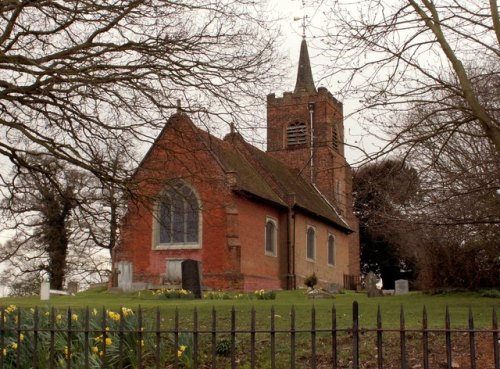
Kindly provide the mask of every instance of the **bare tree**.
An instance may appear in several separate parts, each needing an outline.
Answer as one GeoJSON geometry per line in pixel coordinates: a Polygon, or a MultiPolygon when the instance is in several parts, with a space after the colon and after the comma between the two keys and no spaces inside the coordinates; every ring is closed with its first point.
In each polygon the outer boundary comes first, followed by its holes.
{"type": "Polygon", "coordinates": [[[18,166],[29,167],[28,157],[41,152],[89,171],[106,181],[122,181],[129,174],[113,171],[113,162],[100,154],[110,139],[115,139],[126,133],[138,140],[150,140],[166,122],[166,117],[182,98],[183,110],[203,114],[204,118],[238,122],[253,108],[263,89],[279,73],[274,52],[276,34],[269,27],[256,0],[120,0],[109,2],[90,0],[59,2],[58,1],[2,1],[0,10],[0,153],[18,166]]]}
{"type": "Polygon", "coordinates": [[[324,43],[323,54],[329,57],[329,70],[327,78],[340,78],[345,93],[352,96],[359,96],[368,130],[389,140],[385,149],[373,156],[380,156],[390,150],[409,143],[405,148],[410,149],[416,144],[436,135],[448,137],[460,132],[469,132],[468,126],[479,127],[473,131],[488,140],[500,151],[500,123],[498,119],[498,105],[490,104],[487,94],[498,97],[500,69],[500,25],[497,1],[461,0],[447,0],[436,2],[429,0],[370,0],[355,2],[339,0],[331,3],[322,2],[328,21],[321,38],[324,43]],[[427,114],[412,126],[400,125],[401,114],[406,115],[421,107],[426,108],[427,114]],[[439,122],[432,131],[422,132],[414,129],[418,125],[439,122]],[[451,111],[461,119],[447,120],[439,119],[440,114],[451,111]]]}
{"type": "MultiPolygon", "coordinates": [[[[30,164],[30,168],[18,167],[11,180],[3,183],[1,188],[3,196],[0,206],[2,217],[2,228],[15,232],[12,240],[3,247],[3,254],[0,260],[7,263],[7,278],[31,275],[47,274],[53,288],[62,289],[67,276],[85,280],[98,277],[109,272],[109,253],[103,254],[101,250],[106,249],[110,251],[115,247],[118,236],[118,224],[120,215],[124,210],[124,202],[119,187],[112,183],[101,184],[100,179],[82,170],[48,156],[40,156],[23,159],[30,164]]],[[[120,167],[120,158],[114,155],[116,168],[120,167]]]]}

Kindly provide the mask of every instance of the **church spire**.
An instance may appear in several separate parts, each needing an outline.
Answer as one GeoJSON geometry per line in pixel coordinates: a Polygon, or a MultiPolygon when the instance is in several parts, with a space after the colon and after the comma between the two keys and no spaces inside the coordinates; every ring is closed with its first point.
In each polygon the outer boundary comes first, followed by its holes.
{"type": "Polygon", "coordinates": [[[311,94],[316,92],[308,53],[307,44],[304,36],[301,43],[299,62],[296,83],[294,91],[295,94],[311,94]]]}

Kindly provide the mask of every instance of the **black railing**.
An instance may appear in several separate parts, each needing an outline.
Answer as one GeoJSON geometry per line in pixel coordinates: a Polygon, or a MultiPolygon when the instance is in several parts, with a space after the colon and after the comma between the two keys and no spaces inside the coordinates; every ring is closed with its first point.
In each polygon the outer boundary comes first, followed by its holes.
{"type": "Polygon", "coordinates": [[[352,324],[341,329],[338,325],[338,315],[334,305],[331,310],[331,321],[328,327],[317,327],[317,310],[312,306],[309,323],[298,320],[296,309],[291,307],[289,318],[278,321],[274,306],[270,310],[270,320],[266,323],[257,320],[257,311],[251,308],[249,321],[237,324],[237,313],[234,306],[229,313],[229,319],[218,319],[216,308],[201,321],[196,307],[190,320],[181,319],[178,309],[172,314],[161,313],[159,308],[148,314],[139,309],[134,313],[129,309],[121,309],[117,312],[85,309],[80,316],[69,309],[62,316],[54,310],[44,311],[37,308],[30,311],[21,310],[14,307],[0,308],[0,369],[25,368],[244,368],[379,368],[421,368],[425,369],[440,368],[500,369],[499,358],[499,333],[495,308],[493,308],[491,329],[476,329],[472,312],[469,308],[468,328],[451,328],[449,310],[445,310],[444,329],[429,328],[427,312],[424,306],[420,328],[406,327],[403,306],[399,315],[399,328],[383,328],[380,307],[377,313],[376,328],[360,328],[358,305],[355,301],[352,306],[352,324]]]}

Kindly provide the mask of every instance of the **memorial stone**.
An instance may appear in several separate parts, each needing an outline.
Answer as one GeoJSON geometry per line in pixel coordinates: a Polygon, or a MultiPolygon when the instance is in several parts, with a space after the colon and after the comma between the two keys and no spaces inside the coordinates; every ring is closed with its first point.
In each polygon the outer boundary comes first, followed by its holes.
{"type": "Polygon", "coordinates": [[[371,270],[367,275],[366,278],[366,286],[368,297],[377,297],[382,296],[382,292],[381,290],[377,288],[378,278],[371,270]]]}
{"type": "Polygon", "coordinates": [[[395,295],[401,295],[408,294],[409,290],[409,287],[408,280],[402,279],[395,281],[395,295]]]}
{"type": "Polygon", "coordinates": [[[74,294],[78,293],[78,289],[79,287],[78,282],[73,281],[69,281],[71,282],[68,282],[67,291],[70,295],[76,295],[74,294]]]}
{"type": "Polygon", "coordinates": [[[182,288],[189,291],[193,293],[194,297],[201,300],[201,280],[200,263],[195,260],[188,259],[183,261],[181,265],[182,273],[182,288]]]}

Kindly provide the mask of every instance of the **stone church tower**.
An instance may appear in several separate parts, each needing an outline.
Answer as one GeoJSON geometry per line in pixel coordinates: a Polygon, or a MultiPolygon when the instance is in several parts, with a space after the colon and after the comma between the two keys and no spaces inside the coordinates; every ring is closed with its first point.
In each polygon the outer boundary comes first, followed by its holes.
{"type": "Polygon", "coordinates": [[[359,274],[359,245],[358,222],[353,213],[352,198],[352,176],[351,169],[344,156],[344,139],[343,106],[325,87],[315,88],[306,41],[304,37],[301,44],[298,70],[295,88],[293,92],[285,92],[282,97],[276,97],[274,93],[267,96],[267,153],[279,160],[289,167],[294,169],[304,178],[313,184],[316,189],[322,194],[348,224],[354,232],[351,236],[351,274],[355,275],[359,274]]]}

